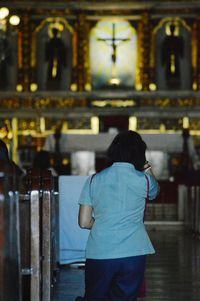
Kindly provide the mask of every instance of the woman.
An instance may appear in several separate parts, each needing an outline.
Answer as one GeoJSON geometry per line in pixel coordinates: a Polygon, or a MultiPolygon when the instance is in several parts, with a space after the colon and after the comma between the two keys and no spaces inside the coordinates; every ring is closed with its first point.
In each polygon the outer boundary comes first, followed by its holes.
{"type": "MultiPolygon", "coordinates": [[[[133,131],[126,131],[120,133],[116,136],[108,149],[107,155],[108,159],[108,167],[87,180],[81,193],[79,201],[80,206],[79,213],[79,224],[81,228],[87,229],[91,229],[86,248],[85,287],[85,300],[90,301],[135,301],[144,276],[146,256],[155,252],[147,233],[143,222],[146,198],[152,200],[157,196],[159,188],[156,180],[152,173],[147,174],[146,171],[150,166],[145,158],[146,145],[139,134],[133,131]]],[[[76,300],[81,300],[79,296],[76,300]]]]}
{"type": "Polygon", "coordinates": [[[52,175],[52,176],[57,177],[58,175],[54,168],[51,165],[51,163],[50,152],[43,150],[36,152],[35,157],[33,161],[33,167],[37,168],[41,171],[50,170],[52,175]]]}
{"type": "Polygon", "coordinates": [[[14,173],[15,172],[17,173],[19,177],[23,177],[24,176],[24,172],[14,161],[10,160],[9,155],[8,149],[6,143],[2,140],[0,140],[0,161],[6,163],[8,163],[8,166],[9,164],[12,169],[14,173]]]}
{"type": "Polygon", "coordinates": [[[5,141],[0,140],[0,160],[2,161],[6,161],[6,162],[10,161],[7,147],[5,143],[3,142],[5,141]]]}

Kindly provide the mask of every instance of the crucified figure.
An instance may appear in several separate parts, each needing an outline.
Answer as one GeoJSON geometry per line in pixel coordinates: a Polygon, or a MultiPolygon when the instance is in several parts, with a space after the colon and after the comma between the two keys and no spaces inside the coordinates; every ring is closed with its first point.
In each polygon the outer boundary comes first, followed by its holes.
{"type": "Polygon", "coordinates": [[[128,38],[117,38],[116,35],[115,23],[113,23],[112,26],[112,37],[110,38],[99,38],[96,40],[101,41],[102,41],[106,43],[107,45],[112,47],[112,53],[111,57],[112,63],[112,78],[116,77],[116,68],[117,52],[117,47],[121,42],[125,42],[131,40],[128,38]]]}

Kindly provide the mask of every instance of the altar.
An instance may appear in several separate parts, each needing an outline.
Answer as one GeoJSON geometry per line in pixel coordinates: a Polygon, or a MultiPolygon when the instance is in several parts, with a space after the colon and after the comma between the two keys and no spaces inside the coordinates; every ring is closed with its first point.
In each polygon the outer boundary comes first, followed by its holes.
{"type": "MultiPolygon", "coordinates": [[[[114,138],[116,134],[109,133],[89,134],[83,134],[85,135],[77,134],[68,134],[62,133],[60,140],[60,151],[63,152],[88,151],[101,152],[105,152],[111,142],[114,138]]],[[[183,138],[181,133],[175,133],[171,134],[167,133],[161,134],[140,134],[147,145],[147,150],[158,150],[166,152],[182,152],[183,146],[183,138]]],[[[54,134],[47,136],[45,143],[44,149],[48,151],[53,152],[55,148],[54,134]]],[[[191,155],[194,151],[194,147],[193,138],[190,136],[188,140],[189,148],[191,155]]]]}
{"type": "MultiPolygon", "coordinates": [[[[95,168],[99,157],[105,157],[106,150],[114,138],[116,134],[109,133],[89,134],[84,135],[74,134],[68,134],[62,133],[60,140],[60,152],[64,154],[67,153],[70,155],[71,165],[71,175],[89,175],[95,172],[95,168]]],[[[183,150],[183,138],[181,133],[171,134],[164,133],[166,134],[141,134],[141,135],[147,146],[146,156],[148,161],[151,163],[155,174],[158,180],[168,180],[170,176],[170,161],[173,156],[177,154],[181,154],[183,150]]],[[[45,142],[44,149],[50,152],[54,152],[55,146],[54,134],[48,136],[45,142]]],[[[195,153],[196,155],[193,138],[191,135],[188,139],[188,148],[190,157],[193,162],[196,158],[195,153]]],[[[97,167],[96,171],[98,171],[97,167]]]]}

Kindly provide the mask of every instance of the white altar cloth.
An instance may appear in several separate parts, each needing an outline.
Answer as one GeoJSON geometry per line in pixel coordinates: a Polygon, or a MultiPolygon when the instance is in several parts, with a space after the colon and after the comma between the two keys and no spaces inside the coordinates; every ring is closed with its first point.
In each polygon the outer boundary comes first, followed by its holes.
{"type": "MultiPolygon", "coordinates": [[[[60,148],[61,152],[69,152],[84,151],[105,152],[112,141],[117,134],[105,133],[100,133],[98,134],[87,134],[83,135],[79,134],[61,134],[60,148]]],[[[167,153],[174,152],[181,152],[183,148],[183,140],[182,135],[177,133],[175,134],[170,134],[166,133],[164,134],[143,134],[141,135],[143,139],[146,143],[149,150],[158,150],[163,151],[167,153]]],[[[48,151],[53,152],[55,148],[55,143],[53,135],[49,135],[46,139],[44,149],[48,151]]],[[[194,144],[192,136],[189,136],[188,142],[190,154],[194,154],[194,144]]]]}

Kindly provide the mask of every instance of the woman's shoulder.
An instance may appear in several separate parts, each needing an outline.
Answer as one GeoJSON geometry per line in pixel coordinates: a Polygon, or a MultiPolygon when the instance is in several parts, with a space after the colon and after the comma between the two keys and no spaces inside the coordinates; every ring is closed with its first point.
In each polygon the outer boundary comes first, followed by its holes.
{"type": "Polygon", "coordinates": [[[107,175],[107,174],[110,170],[110,167],[107,167],[97,172],[92,175],[91,176],[92,181],[94,177],[95,178],[97,179],[98,177],[98,179],[103,177],[107,175]]]}

